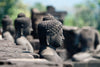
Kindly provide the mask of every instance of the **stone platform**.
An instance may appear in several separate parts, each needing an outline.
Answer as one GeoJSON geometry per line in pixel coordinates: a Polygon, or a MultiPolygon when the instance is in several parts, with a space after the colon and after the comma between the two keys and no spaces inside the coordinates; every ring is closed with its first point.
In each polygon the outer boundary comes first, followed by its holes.
{"type": "Polygon", "coordinates": [[[50,62],[44,59],[9,59],[7,60],[0,60],[0,67],[100,67],[100,61],[96,61],[82,62],[70,62],[58,63],[50,62]]]}

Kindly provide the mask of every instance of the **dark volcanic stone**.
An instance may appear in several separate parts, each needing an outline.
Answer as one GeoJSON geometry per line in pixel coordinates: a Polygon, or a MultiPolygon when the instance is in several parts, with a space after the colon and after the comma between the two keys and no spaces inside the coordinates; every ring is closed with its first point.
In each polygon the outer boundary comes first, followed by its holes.
{"type": "Polygon", "coordinates": [[[7,40],[0,40],[0,59],[4,59],[13,58],[33,58],[33,56],[28,53],[22,53],[26,50],[22,49],[22,47],[20,46],[16,46],[14,43],[7,40]]]}

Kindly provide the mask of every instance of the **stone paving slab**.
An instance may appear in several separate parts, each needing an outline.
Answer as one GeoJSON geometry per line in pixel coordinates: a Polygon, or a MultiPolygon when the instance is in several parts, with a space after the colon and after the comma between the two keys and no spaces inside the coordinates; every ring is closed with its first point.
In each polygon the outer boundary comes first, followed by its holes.
{"type": "Polygon", "coordinates": [[[7,60],[1,60],[0,63],[0,67],[61,67],[63,66],[56,63],[50,62],[44,59],[9,59],[7,60]]]}

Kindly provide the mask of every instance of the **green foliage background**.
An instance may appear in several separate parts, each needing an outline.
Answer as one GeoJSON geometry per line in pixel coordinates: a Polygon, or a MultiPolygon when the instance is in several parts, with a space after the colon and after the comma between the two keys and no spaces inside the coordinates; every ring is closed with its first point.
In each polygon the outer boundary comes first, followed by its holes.
{"type": "Polygon", "coordinates": [[[76,10],[74,15],[67,15],[64,22],[65,25],[74,26],[82,27],[85,26],[90,26],[95,28],[99,30],[100,30],[100,18],[99,20],[100,16],[100,0],[84,0],[84,3],[79,4],[75,5],[75,8],[76,10]]]}
{"type": "Polygon", "coordinates": [[[0,27],[1,25],[1,19],[2,19],[4,15],[9,15],[10,17],[10,19],[11,17],[14,22],[14,20],[17,16],[18,13],[22,12],[26,14],[28,16],[30,16],[29,12],[30,13],[27,7],[28,6],[24,4],[23,5],[22,0],[0,0],[0,27]]]}

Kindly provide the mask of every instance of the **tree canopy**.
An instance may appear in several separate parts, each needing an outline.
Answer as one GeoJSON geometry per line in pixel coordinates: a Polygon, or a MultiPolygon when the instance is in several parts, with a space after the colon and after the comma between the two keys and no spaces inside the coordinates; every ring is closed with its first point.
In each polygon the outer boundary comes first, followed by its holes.
{"type": "Polygon", "coordinates": [[[75,14],[71,15],[73,16],[67,15],[67,16],[65,20],[65,24],[67,25],[70,24],[72,26],[76,26],[80,27],[85,26],[91,26],[98,29],[99,31],[100,29],[100,18],[99,20],[100,16],[100,0],[84,0],[84,3],[79,4],[75,5],[75,11],[76,9],[75,14]]]}

